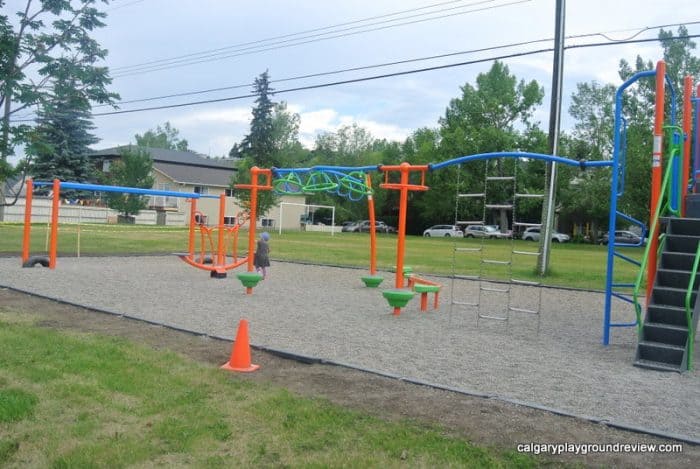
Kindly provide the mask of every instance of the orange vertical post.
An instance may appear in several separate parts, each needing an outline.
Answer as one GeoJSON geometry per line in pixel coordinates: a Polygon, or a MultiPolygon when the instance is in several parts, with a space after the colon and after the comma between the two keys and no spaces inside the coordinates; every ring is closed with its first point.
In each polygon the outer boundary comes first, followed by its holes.
{"type": "MultiPolygon", "coordinates": [[[[396,271],[395,288],[399,289],[403,287],[404,283],[403,266],[404,268],[405,240],[406,217],[407,209],[407,199],[410,163],[404,162],[400,164],[400,198],[398,228],[397,254],[396,271]]],[[[396,307],[393,314],[399,314],[396,307]]]]}
{"type": "Polygon", "coordinates": [[[225,193],[221,193],[219,197],[219,209],[218,228],[217,251],[217,265],[222,266],[225,264],[224,241],[224,221],[226,204],[225,197],[225,193]]]}
{"type": "Polygon", "coordinates": [[[57,179],[53,179],[53,194],[51,220],[50,237],[49,260],[49,268],[54,270],[56,265],[57,249],[58,224],[60,201],[60,181],[57,179]]]}
{"type": "MultiPolygon", "coordinates": [[[[656,90],[655,117],[653,143],[651,184],[650,207],[650,220],[655,214],[661,198],[660,192],[662,179],[662,160],[663,138],[663,130],[665,95],[665,72],[666,68],[664,60],[657,61],[656,74],[656,90]]],[[[655,278],[657,266],[657,260],[658,238],[659,228],[657,223],[656,229],[649,233],[649,258],[647,268],[647,282],[646,289],[647,301],[652,290],[655,278]]]]}
{"type": "MultiPolygon", "coordinates": [[[[233,187],[241,189],[248,189],[251,191],[250,200],[250,208],[248,250],[248,258],[247,262],[248,272],[253,272],[254,266],[255,237],[257,214],[257,198],[259,190],[272,190],[271,180],[272,178],[272,171],[269,169],[262,169],[255,166],[250,169],[251,179],[251,184],[237,184],[233,187]],[[259,178],[261,174],[267,177],[264,185],[260,185],[259,178]]],[[[252,294],[252,287],[246,287],[246,294],[252,294]]]]}
{"type": "Polygon", "coordinates": [[[31,225],[32,202],[33,194],[33,180],[27,178],[26,185],[25,210],[23,235],[22,252],[22,264],[26,263],[29,259],[30,253],[31,225]]]}
{"type": "MultiPolygon", "coordinates": [[[[404,284],[404,276],[403,271],[404,267],[405,239],[407,207],[408,200],[407,199],[408,191],[424,191],[429,188],[425,185],[425,173],[429,167],[425,165],[419,165],[413,166],[406,162],[402,162],[399,166],[381,166],[380,170],[385,173],[385,182],[379,186],[386,189],[400,190],[399,218],[397,232],[397,254],[396,267],[395,288],[398,290],[402,289],[404,284]],[[421,172],[421,184],[409,184],[409,176],[411,171],[417,171],[421,172]],[[398,171],[400,174],[400,183],[388,183],[388,175],[390,171],[398,171]]],[[[400,307],[394,306],[394,315],[400,315],[400,307]]]]}
{"type": "Polygon", "coordinates": [[[253,255],[255,250],[255,239],[257,216],[257,204],[258,178],[259,168],[255,166],[250,169],[251,176],[250,195],[250,209],[249,228],[248,251],[248,264],[247,262],[248,272],[252,272],[254,268],[254,259],[253,255]]]}
{"type": "Polygon", "coordinates": [[[368,208],[370,224],[370,275],[376,275],[376,228],[375,209],[373,195],[371,192],[372,186],[370,174],[366,174],[366,184],[370,191],[367,196],[368,198],[368,208]]]}
{"type": "Polygon", "coordinates": [[[684,79],[683,104],[683,130],[684,136],[682,173],[681,180],[682,185],[681,189],[682,193],[681,204],[681,216],[685,217],[686,211],[686,197],[688,190],[688,180],[690,175],[691,157],[691,150],[692,114],[692,108],[691,101],[693,89],[692,77],[686,76],[684,79]]]}
{"type": "Polygon", "coordinates": [[[194,260],[195,242],[195,217],[197,209],[197,199],[193,198],[189,200],[191,204],[190,215],[189,231],[188,246],[189,257],[194,260]]]}

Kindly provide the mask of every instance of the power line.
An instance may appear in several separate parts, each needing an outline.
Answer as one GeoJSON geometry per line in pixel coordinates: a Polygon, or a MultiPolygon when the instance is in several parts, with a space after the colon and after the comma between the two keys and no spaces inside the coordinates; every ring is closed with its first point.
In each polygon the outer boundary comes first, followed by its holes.
{"type": "MultiPolygon", "coordinates": [[[[141,67],[185,58],[198,56],[256,44],[312,33],[318,32],[373,20],[380,19],[432,8],[455,3],[460,3],[465,0],[449,0],[451,1],[442,2],[411,9],[370,17],[336,24],[302,31],[295,33],[291,33],[232,45],[173,57],[140,63],[127,66],[117,67],[113,68],[114,71],[141,67]]],[[[486,0],[486,2],[492,2],[496,0],[486,0]]],[[[476,3],[484,3],[484,0],[476,3]]]]}
{"type": "MultiPolygon", "coordinates": [[[[554,48],[536,50],[509,54],[455,63],[422,68],[358,78],[298,87],[275,91],[274,94],[282,94],[300,91],[316,89],[393,77],[457,67],[479,63],[551,52],[554,48]]],[[[154,110],[174,108],[244,99],[256,96],[256,93],[237,96],[169,105],[158,106],[128,110],[123,110],[92,114],[96,117],[154,110]]],[[[655,38],[609,42],[574,45],[563,47],[567,49],[585,48],[661,41],[665,40],[655,38]]],[[[700,37],[700,33],[695,35],[677,36],[666,40],[690,39],[700,37]]]]}
{"type": "Polygon", "coordinates": [[[106,10],[107,12],[117,10],[136,4],[144,2],[146,0],[135,0],[128,3],[123,4],[110,8],[106,10]]]}
{"type": "MultiPolygon", "coordinates": [[[[457,67],[492,61],[552,52],[554,48],[546,48],[503,55],[448,64],[370,76],[291,88],[274,91],[274,95],[310,90],[387,78],[414,74],[457,67]]],[[[121,110],[91,114],[96,117],[176,108],[238,100],[256,97],[256,93],[248,94],[222,98],[181,103],[125,110],[121,110]]],[[[625,40],[621,41],[592,43],[566,46],[563,49],[576,49],[651,42],[664,42],[673,40],[699,38],[700,34],[693,34],[662,39],[656,38],[625,40]]],[[[24,120],[13,120],[13,122],[30,122],[36,119],[26,119],[24,120]]]]}
{"type": "MultiPolygon", "coordinates": [[[[271,80],[270,83],[279,83],[317,77],[333,75],[344,73],[411,63],[489,51],[553,41],[552,37],[533,40],[455,52],[422,57],[348,68],[271,80]]],[[[177,97],[182,97],[250,87],[252,83],[241,84],[158,96],[122,101],[116,104],[128,104],[142,102],[147,102],[177,97]]],[[[591,33],[567,36],[566,39],[577,39],[598,36],[603,37],[614,43],[621,41],[610,38],[606,35],[615,32],[622,32],[637,31],[626,40],[630,40],[646,31],[673,26],[700,24],[700,20],[693,22],[667,24],[622,30],[591,33]]],[[[110,106],[107,104],[93,106],[99,107],[110,106]]]]}
{"type": "MultiPolygon", "coordinates": [[[[167,64],[147,66],[130,70],[115,73],[112,78],[119,78],[157,71],[170,69],[242,56],[254,54],[334,39],[351,36],[425,22],[499,8],[529,2],[533,0],[515,0],[508,3],[479,8],[427,18],[400,23],[333,35],[324,37],[327,33],[313,35],[275,42],[262,46],[256,46],[238,49],[236,53],[213,53],[209,55],[191,59],[176,60],[167,64]]],[[[464,7],[461,6],[443,10],[401,18],[401,20],[464,7]]],[[[367,25],[360,26],[361,28],[398,20],[389,20],[367,25]]],[[[359,27],[354,27],[332,32],[334,33],[355,29],[359,27]]]]}

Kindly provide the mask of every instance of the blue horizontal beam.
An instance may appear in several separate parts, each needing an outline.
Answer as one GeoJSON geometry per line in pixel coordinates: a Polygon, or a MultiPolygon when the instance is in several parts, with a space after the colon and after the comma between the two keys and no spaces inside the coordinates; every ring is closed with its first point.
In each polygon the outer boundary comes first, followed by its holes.
{"type": "Polygon", "coordinates": [[[467,163],[472,161],[485,160],[493,158],[523,158],[553,162],[584,168],[589,167],[601,167],[614,165],[612,161],[580,161],[562,157],[538,153],[522,152],[493,152],[487,153],[464,156],[448,160],[438,163],[432,163],[428,166],[430,170],[437,170],[451,165],[467,163]]]}
{"type": "Polygon", "coordinates": [[[337,173],[357,171],[364,172],[375,171],[379,171],[381,165],[363,166],[354,167],[348,166],[334,166],[319,165],[308,168],[272,168],[273,173],[279,176],[291,173],[295,173],[300,174],[317,171],[320,172],[333,172],[337,173]]]}
{"type": "MultiPolygon", "coordinates": [[[[138,188],[118,186],[103,185],[71,182],[60,182],[60,189],[68,189],[89,191],[102,192],[114,192],[131,194],[176,197],[180,197],[196,199],[203,198],[217,198],[220,196],[210,195],[204,195],[196,193],[191,193],[159,190],[138,188]]],[[[52,186],[53,182],[34,181],[33,186],[52,186]]]]}

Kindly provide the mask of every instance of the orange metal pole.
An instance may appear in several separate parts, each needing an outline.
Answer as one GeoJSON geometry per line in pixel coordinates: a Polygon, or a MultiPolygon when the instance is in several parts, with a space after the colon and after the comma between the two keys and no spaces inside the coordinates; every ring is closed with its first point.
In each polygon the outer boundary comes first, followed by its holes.
{"type": "Polygon", "coordinates": [[[372,186],[370,174],[366,174],[366,184],[370,190],[368,197],[368,207],[370,223],[370,275],[376,275],[376,232],[375,209],[373,196],[371,192],[372,186]]]}
{"type": "MultiPolygon", "coordinates": [[[[666,69],[665,62],[661,60],[657,62],[656,73],[656,90],[655,117],[653,141],[651,187],[650,206],[650,219],[655,215],[661,196],[660,192],[662,177],[663,122],[664,120],[665,88],[665,73],[666,69]]],[[[649,233],[649,259],[647,267],[647,278],[646,293],[648,302],[653,286],[657,267],[657,256],[659,227],[657,226],[653,233],[649,233]]]]}
{"type": "Polygon", "coordinates": [[[407,202],[409,175],[409,171],[410,165],[405,162],[400,164],[400,198],[398,228],[397,257],[397,266],[395,286],[397,289],[403,287],[403,273],[405,246],[405,232],[406,224],[407,202]]]}
{"type": "Polygon", "coordinates": [[[217,265],[223,266],[225,264],[224,251],[224,221],[226,204],[225,197],[225,193],[221,193],[219,199],[219,213],[218,228],[217,251],[217,265]]]}
{"type": "MultiPolygon", "coordinates": [[[[252,272],[254,268],[255,236],[256,231],[257,209],[258,176],[260,170],[256,165],[250,169],[251,175],[250,214],[249,223],[248,257],[248,272],[252,272]]],[[[246,294],[252,294],[253,289],[250,287],[246,287],[246,294]]]]}
{"type": "Polygon", "coordinates": [[[58,220],[60,201],[60,181],[57,179],[53,179],[53,194],[51,220],[50,237],[49,262],[49,269],[55,269],[56,264],[57,250],[58,220]]]}
{"type": "Polygon", "coordinates": [[[685,137],[683,149],[683,156],[682,177],[681,181],[682,185],[681,214],[685,218],[686,210],[686,197],[688,190],[688,182],[690,175],[691,144],[692,120],[692,109],[691,100],[693,89],[693,84],[692,77],[688,76],[684,77],[683,126],[683,132],[685,137]]]}
{"type": "Polygon", "coordinates": [[[189,234],[188,245],[189,257],[194,260],[195,242],[195,217],[197,209],[197,199],[192,198],[194,199],[190,199],[191,203],[190,217],[189,234]]]}
{"type": "Polygon", "coordinates": [[[252,272],[254,268],[254,264],[255,238],[257,211],[258,174],[260,169],[256,166],[255,166],[250,169],[251,175],[251,182],[250,209],[249,228],[248,251],[248,272],[252,272]]]}
{"type": "Polygon", "coordinates": [[[33,194],[33,180],[29,178],[26,182],[25,214],[24,219],[23,241],[22,248],[22,264],[26,263],[29,259],[30,253],[31,225],[32,202],[33,194]]]}

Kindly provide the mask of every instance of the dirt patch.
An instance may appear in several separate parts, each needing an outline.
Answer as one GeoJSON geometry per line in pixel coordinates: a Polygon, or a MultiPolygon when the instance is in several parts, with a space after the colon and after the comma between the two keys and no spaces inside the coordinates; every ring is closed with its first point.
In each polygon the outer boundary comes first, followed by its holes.
{"type": "MultiPolygon", "coordinates": [[[[556,415],[548,412],[489,399],[467,396],[463,394],[417,385],[342,367],[322,364],[305,364],[260,351],[253,351],[253,362],[261,365],[261,370],[251,374],[234,374],[232,378],[268,383],[286,388],[302,396],[325,399],[342,406],[369,413],[384,419],[410,419],[424,424],[441,426],[447,432],[467,439],[479,445],[515,450],[519,444],[535,443],[650,444],[668,444],[677,442],[617,429],[579,419],[556,415]]],[[[44,327],[119,336],[153,348],[171,350],[197,361],[215,366],[227,361],[231,348],[230,343],[118,317],[35,297],[7,289],[0,289],[0,312],[18,312],[33,317],[44,327]]],[[[601,453],[581,455],[540,456],[543,464],[571,463],[589,466],[640,467],[698,467],[700,463],[700,447],[685,443],[681,454],[619,453],[601,453]]]]}

